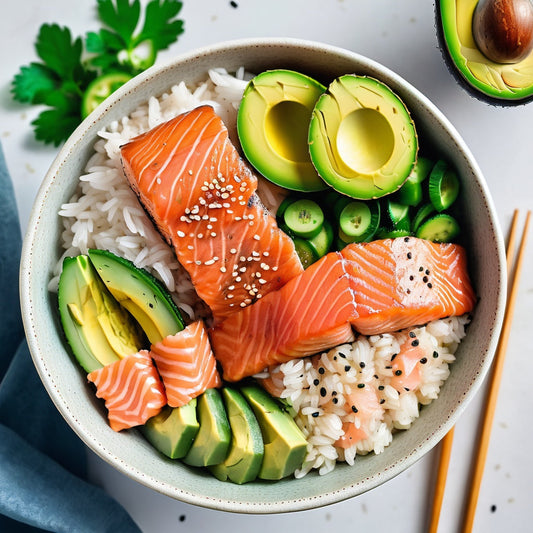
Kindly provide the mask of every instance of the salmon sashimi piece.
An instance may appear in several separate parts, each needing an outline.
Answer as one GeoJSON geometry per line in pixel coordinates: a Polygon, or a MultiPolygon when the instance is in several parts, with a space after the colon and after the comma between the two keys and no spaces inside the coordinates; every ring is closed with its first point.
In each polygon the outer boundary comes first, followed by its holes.
{"type": "Polygon", "coordinates": [[[468,275],[466,252],[460,245],[449,243],[437,243],[412,237],[407,237],[347,245],[341,252],[347,263],[347,269],[359,316],[351,322],[354,327],[361,334],[370,335],[396,331],[449,316],[460,315],[471,311],[475,305],[476,297],[468,275]]]}
{"type": "Polygon", "coordinates": [[[226,127],[210,106],[201,106],[153,129],[131,141],[122,148],[122,161],[127,179],[162,234],[174,248],[178,259],[188,272],[199,296],[211,308],[215,323],[255,301],[265,294],[280,287],[303,270],[292,240],[278,228],[275,218],[264,209],[256,195],[257,179],[241,158],[229,139],[226,127]]]}
{"type": "Polygon", "coordinates": [[[178,407],[185,405],[208,389],[219,387],[222,383],[211,348],[206,329],[203,322],[199,320],[191,324],[177,334],[167,336],[161,341],[152,345],[151,353],[164,385],[169,406],[178,407]]]}
{"type": "Polygon", "coordinates": [[[352,341],[354,337],[350,323],[357,315],[343,260],[340,254],[332,252],[310,266],[301,274],[293,278],[278,290],[269,293],[255,303],[234,314],[209,331],[215,356],[222,366],[224,379],[228,381],[238,381],[243,378],[258,373],[271,365],[310,355],[343,343],[352,341]]]}
{"type": "Polygon", "coordinates": [[[158,414],[167,401],[163,385],[148,351],[142,350],[120,360],[105,366],[88,374],[88,380],[94,383],[97,389],[97,397],[104,399],[110,425],[113,430],[118,431],[143,424],[150,418],[158,414]]]}
{"type": "Polygon", "coordinates": [[[176,254],[181,264],[188,270],[198,295],[211,309],[215,322],[219,322],[269,293],[280,288],[290,279],[303,271],[302,264],[295,250],[293,241],[278,228],[276,219],[254,200],[250,205],[242,206],[238,205],[228,210],[220,210],[191,223],[182,222],[177,234],[176,254]]]}

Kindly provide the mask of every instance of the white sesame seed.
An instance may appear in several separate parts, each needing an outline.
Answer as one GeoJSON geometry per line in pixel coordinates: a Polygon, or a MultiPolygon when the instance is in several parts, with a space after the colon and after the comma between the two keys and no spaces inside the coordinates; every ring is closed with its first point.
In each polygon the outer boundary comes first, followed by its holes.
{"type": "Polygon", "coordinates": [[[261,278],[257,281],[261,284],[263,284],[267,283],[267,280],[266,280],[262,278],[261,278]]]}
{"type": "Polygon", "coordinates": [[[158,177],[156,180],[157,185],[158,184],[161,184],[161,179],[158,177]]]}
{"type": "Polygon", "coordinates": [[[188,173],[190,174],[188,175],[193,175],[193,173],[192,169],[189,169],[188,173]]]}
{"type": "Polygon", "coordinates": [[[207,261],[206,260],[204,264],[207,266],[213,265],[215,262],[215,260],[213,259],[211,259],[207,261]]]}
{"type": "Polygon", "coordinates": [[[244,300],[245,305],[246,304],[250,304],[252,301],[251,299],[247,298],[244,300]]]}
{"type": "Polygon", "coordinates": [[[216,237],[217,233],[216,235],[216,232],[211,232],[211,236],[214,237],[216,237]]]}
{"type": "Polygon", "coordinates": [[[200,233],[196,236],[199,238],[203,238],[203,234],[201,233],[200,233]]]}
{"type": "Polygon", "coordinates": [[[188,245],[187,248],[190,250],[194,250],[194,247],[192,245],[188,245]]]}
{"type": "Polygon", "coordinates": [[[239,276],[237,276],[235,279],[236,282],[238,283],[243,279],[239,276]]]}
{"type": "Polygon", "coordinates": [[[213,228],[212,224],[207,224],[207,229],[213,229],[213,228]]]}
{"type": "Polygon", "coordinates": [[[239,270],[239,272],[243,273],[246,272],[246,267],[241,267],[239,270]]]}
{"type": "Polygon", "coordinates": [[[267,257],[269,256],[269,252],[268,251],[264,251],[263,254],[266,258],[267,257]]]}
{"type": "Polygon", "coordinates": [[[249,223],[250,226],[253,226],[254,224],[253,220],[252,222],[251,220],[249,223]]]}
{"type": "Polygon", "coordinates": [[[234,290],[235,288],[235,286],[234,285],[230,285],[229,287],[228,285],[228,290],[234,290]]]}
{"type": "Polygon", "coordinates": [[[256,296],[257,300],[258,299],[262,298],[262,294],[258,293],[256,296]]]}
{"type": "Polygon", "coordinates": [[[231,250],[230,248],[230,253],[232,254],[236,254],[237,252],[238,251],[234,248],[232,248],[231,250]]]}
{"type": "Polygon", "coordinates": [[[274,271],[277,271],[278,270],[278,266],[276,266],[272,267],[273,272],[274,271]]]}
{"type": "Polygon", "coordinates": [[[234,298],[234,295],[232,294],[227,294],[226,297],[227,298],[229,299],[234,298]]]}
{"type": "Polygon", "coordinates": [[[226,267],[222,266],[220,269],[221,272],[224,273],[227,271],[226,267]]]}
{"type": "Polygon", "coordinates": [[[216,222],[217,220],[217,218],[215,217],[210,217],[209,220],[211,222],[216,222]]]}
{"type": "Polygon", "coordinates": [[[261,274],[262,273],[258,272],[256,274],[255,272],[255,276],[258,278],[261,278],[261,274]]]}
{"type": "Polygon", "coordinates": [[[246,307],[247,304],[245,302],[241,302],[240,305],[242,307],[246,307]]]}
{"type": "Polygon", "coordinates": [[[203,263],[199,260],[196,260],[195,263],[196,265],[200,265],[203,263]]]}
{"type": "Polygon", "coordinates": [[[190,212],[191,212],[189,208],[185,208],[185,214],[190,214],[190,212]]]}

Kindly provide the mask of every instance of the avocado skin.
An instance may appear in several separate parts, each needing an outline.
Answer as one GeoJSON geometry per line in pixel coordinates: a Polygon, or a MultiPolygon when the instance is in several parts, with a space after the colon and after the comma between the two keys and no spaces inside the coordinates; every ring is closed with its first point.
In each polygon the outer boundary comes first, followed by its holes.
{"type": "Polygon", "coordinates": [[[179,459],[183,457],[188,453],[199,430],[199,424],[196,414],[197,399],[195,397],[186,405],[176,408],[172,408],[167,406],[157,415],[148,420],[140,429],[145,438],[159,451],[171,459],[179,459]]]}
{"type": "Polygon", "coordinates": [[[242,393],[252,408],[261,428],[264,442],[264,459],[257,477],[267,480],[278,480],[290,475],[302,465],[307,451],[307,441],[291,416],[261,387],[254,385],[246,385],[241,388],[242,393]]]}
{"type": "Polygon", "coordinates": [[[65,336],[73,354],[83,369],[89,373],[132,353],[138,351],[145,341],[141,330],[128,312],[119,305],[103,284],[87,256],[65,257],[59,283],[58,294],[59,313],[65,336]]]}
{"type": "Polygon", "coordinates": [[[231,430],[226,411],[220,392],[216,389],[207,389],[203,394],[198,397],[197,410],[198,421],[200,426],[199,430],[189,451],[183,460],[187,465],[200,467],[215,465],[223,462],[227,455],[231,439],[231,430]]]}
{"type": "Polygon", "coordinates": [[[523,98],[519,99],[501,98],[497,98],[487,94],[471,84],[465,79],[449,52],[444,34],[443,23],[441,13],[441,0],[435,1],[435,24],[438,46],[447,69],[459,85],[470,96],[484,103],[497,107],[510,107],[523,105],[533,101],[533,94],[523,98]]]}
{"type": "Polygon", "coordinates": [[[221,481],[228,480],[238,484],[242,484],[256,479],[261,467],[264,455],[264,445],[260,426],[251,408],[239,391],[226,387],[221,390],[224,399],[232,433],[231,445],[226,459],[220,464],[209,467],[214,476],[221,481]]]}

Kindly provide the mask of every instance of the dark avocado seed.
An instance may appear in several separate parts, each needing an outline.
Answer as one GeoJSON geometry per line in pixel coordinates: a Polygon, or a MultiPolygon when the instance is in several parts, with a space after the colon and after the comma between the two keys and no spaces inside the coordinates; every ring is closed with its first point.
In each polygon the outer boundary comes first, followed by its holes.
{"type": "Polygon", "coordinates": [[[517,63],[529,55],[533,48],[533,5],[532,0],[480,0],[474,12],[472,29],[475,42],[482,53],[489,59],[497,63],[517,63]]]}

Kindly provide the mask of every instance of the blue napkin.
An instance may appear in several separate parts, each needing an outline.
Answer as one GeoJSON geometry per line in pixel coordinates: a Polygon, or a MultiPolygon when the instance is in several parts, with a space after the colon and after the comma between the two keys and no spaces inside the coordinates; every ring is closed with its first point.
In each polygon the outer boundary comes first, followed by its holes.
{"type": "Polygon", "coordinates": [[[14,194],[2,150],[0,145],[0,211],[2,220],[0,224],[0,292],[2,304],[0,311],[0,531],[12,533],[38,531],[98,533],[113,532],[128,533],[141,531],[122,507],[102,490],[86,481],[87,463],[85,446],[60,415],[45,390],[34,366],[25,340],[20,311],[18,289],[18,275],[21,247],[21,234],[14,194]]]}

